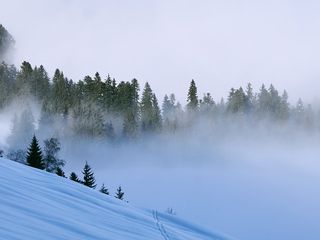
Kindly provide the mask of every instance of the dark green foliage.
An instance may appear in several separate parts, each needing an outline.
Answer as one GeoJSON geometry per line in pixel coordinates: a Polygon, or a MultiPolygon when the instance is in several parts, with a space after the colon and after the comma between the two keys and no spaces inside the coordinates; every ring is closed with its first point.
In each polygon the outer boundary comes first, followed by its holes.
{"type": "Polygon", "coordinates": [[[52,80],[53,84],[52,85],[52,90],[51,99],[52,109],[54,113],[63,114],[63,115],[67,115],[71,106],[72,106],[73,101],[73,82],[64,77],[64,73],[57,69],[52,80]]]}
{"type": "Polygon", "coordinates": [[[59,176],[66,178],[64,171],[63,172],[62,168],[58,167],[56,170],[56,174],[59,176]]]}
{"type": "Polygon", "coordinates": [[[33,69],[30,63],[25,61],[21,64],[20,70],[17,76],[16,83],[16,91],[18,95],[27,96],[29,96],[31,93],[31,84],[33,81],[33,69]]]}
{"type": "Polygon", "coordinates": [[[236,90],[232,88],[229,94],[228,101],[228,110],[233,113],[244,113],[246,110],[247,105],[247,101],[246,96],[241,86],[240,88],[236,90]]]}
{"type": "Polygon", "coordinates": [[[105,193],[103,194],[109,195],[109,191],[108,190],[105,186],[104,184],[103,184],[100,189],[99,191],[102,193],[105,193]]]}
{"type": "Polygon", "coordinates": [[[75,172],[71,172],[69,179],[76,182],[80,183],[81,182],[76,173],[75,172]]]}
{"type": "Polygon", "coordinates": [[[121,188],[121,187],[120,185],[117,189],[116,193],[115,198],[122,200],[124,199],[124,193],[121,188]]]}
{"type": "Polygon", "coordinates": [[[32,96],[34,96],[40,100],[40,101],[47,100],[49,96],[50,85],[49,82],[49,78],[47,73],[43,66],[41,65],[39,68],[37,67],[34,68],[32,76],[32,80],[30,88],[30,92],[32,96]]]}
{"type": "Polygon", "coordinates": [[[157,130],[161,129],[162,123],[162,119],[160,110],[157,99],[150,86],[147,82],[145,86],[142,96],[141,105],[141,114],[142,130],[146,132],[154,131],[157,130]]]}
{"type": "Polygon", "coordinates": [[[33,135],[32,141],[28,150],[26,161],[29,166],[41,169],[44,169],[44,167],[42,155],[41,149],[40,149],[37,138],[34,136],[33,135]]]}
{"type": "Polygon", "coordinates": [[[94,188],[96,187],[94,174],[91,169],[92,168],[88,165],[87,161],[84,167],[82,172],[83,176],[83,179],[82,183],[86,186],[91,187],[89,188],[94,188]]]}
{"type": "Polygon", "coordinates": [[[142,129],[145,130],[150,130],[152,127],[153,107],[152,102],[153,97],[153,93],[151,88],[147,81],[147,83],[146,82],[145,87],[142,95],[141,106],[141,113],[142,129]]]}
{"type": "Polygon", "coordinates": [[[197,92],[197,88],[194,80],[192,78],[188,92],[187,101],[187,105],[189,110],[197,110],[199,102],[198,99],[197,92]]]}

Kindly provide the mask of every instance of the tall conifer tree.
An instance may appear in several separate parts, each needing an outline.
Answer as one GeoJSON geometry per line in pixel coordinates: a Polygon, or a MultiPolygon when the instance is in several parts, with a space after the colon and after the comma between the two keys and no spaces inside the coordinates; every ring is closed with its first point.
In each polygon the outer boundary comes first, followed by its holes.
{"type": "Polygon", "coordinates": [[[82,172],[83,174],[83,181],[82,183],[86,186],[91,187],[89,188],[94,188],[96,187],[94,173],[93,173],[91,168],[88,164],[87,161],[82,172]]]}
{"type": "Polygon", "coordinates": [[[33,135],[32,141],[28,150],[26,161],[29,166],[41,169],[44,169],[44,166],[42,157],[42,153],[36,137],[34,136],[33,135]]]}
{"type": "Polygon", "coordinates": [[[189,110],[197,110],[199,101],[198,100],[197,92],[197,88],[194,80],[192,78],[188,92],[187,100],[188,104],[187,105],[189,110]]]}

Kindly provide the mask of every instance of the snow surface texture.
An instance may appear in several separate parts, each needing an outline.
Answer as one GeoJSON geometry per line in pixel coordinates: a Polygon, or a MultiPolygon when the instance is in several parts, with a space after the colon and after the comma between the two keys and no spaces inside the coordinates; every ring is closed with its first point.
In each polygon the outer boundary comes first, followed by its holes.
{"type": "Polygon", "coordinates": [[[15,239],[42,239],[100,239],[161,240],[190,240],[194,239],[209,240],[221,240],[226,238],[188,223],[172,215],[164,214],[154,211],[138,209],[125,202],[106,195],[67,179],[5,159],[0,159],[0,239],[10,240],[15,239]]]}

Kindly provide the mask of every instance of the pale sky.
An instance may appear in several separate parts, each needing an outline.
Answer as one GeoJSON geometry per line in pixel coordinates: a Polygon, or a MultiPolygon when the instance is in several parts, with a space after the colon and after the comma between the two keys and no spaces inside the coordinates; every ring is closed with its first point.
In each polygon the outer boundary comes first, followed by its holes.
{"type": "Polygon", "coordinates": [[[310,102],[317,98],[320,87],[320,1],[286,0],[247,1],[235,0],[208,1],[142,0],[138,1],[122,0],[109,1],[105,0],[31,0],[27,1],[11,0],[0,0],[1,11],[0,21],[17,40],[14,63],[19,66],[24,59],[36,65],[44,65],[51,77],[55,68],[59,68],[64,71],[66,76],[76,81],[86,75],[92,75],[98,70],[103,77],[109,74],[119,80],[130,80],[135,77],[143,85],[147,80],[161,101],[165,93],[175,92],[179,101],[185,103],[186,94],[190,80],[195,79],[201,97],[205,91],[211,92],[215,100],[226,97],[230,87],[238,87],[251,81],[256,90],[263,82],[268,85],[272,82],[281,92],[285,87],[289,93],[290,101],[295,102],[299,96],[310,102]]]}

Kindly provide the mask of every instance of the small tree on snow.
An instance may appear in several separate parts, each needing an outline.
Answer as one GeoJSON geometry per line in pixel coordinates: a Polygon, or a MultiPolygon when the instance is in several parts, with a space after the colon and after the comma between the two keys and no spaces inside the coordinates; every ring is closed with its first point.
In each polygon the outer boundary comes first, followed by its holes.
{"type": "Polygon", "coordinates": [[[57,175],[65,178],[65,174],[63,170],[61,169],[63,168],[58,167],[56,171],[56,173],[57,175]]]}
{"type": "Polygon", "coordinates": [[[121,188],[121,186],[119,186],[116,192],[115,198],[122,200],[124,199],[124,193],[121,188]]]}
{"type": "Polygon", "coordinates": [[[99,191],[102,193],[105,193],[103,194],[109,195],[109,191],[108,190],[105,186],[104,184],[103,184],[100,189],[99,191]]]}
{"type": "Polygon", "coordinates": [[[87,161],[82,172],[83,174],[83,179],[82,183],[86,186],[91,187],[89,188],[94,188],[96,187],[94,174],[91,169],[92,168],[88,165],[87,161]]]}
{"type": "Polygon", "coordinates": [[[29,166],[41,169],[44,169],[42,154],[37,138],[34,136],[33,135],[32,141],[28,150],[26,161],[29,166]]]}
{"type": "Polygon", "coordinates": [[[73,171],[70,175],[69,179],[71,180],[79,183],[80,181],[76,173],[74,172],[73,171]]]}
{"type": "Polygon", "coordinates": [[[166,213],[173,215],[176,215],[176,212],[172,209],[174,208],[169,208],[171,207],[167,208],[166,213]]]}

